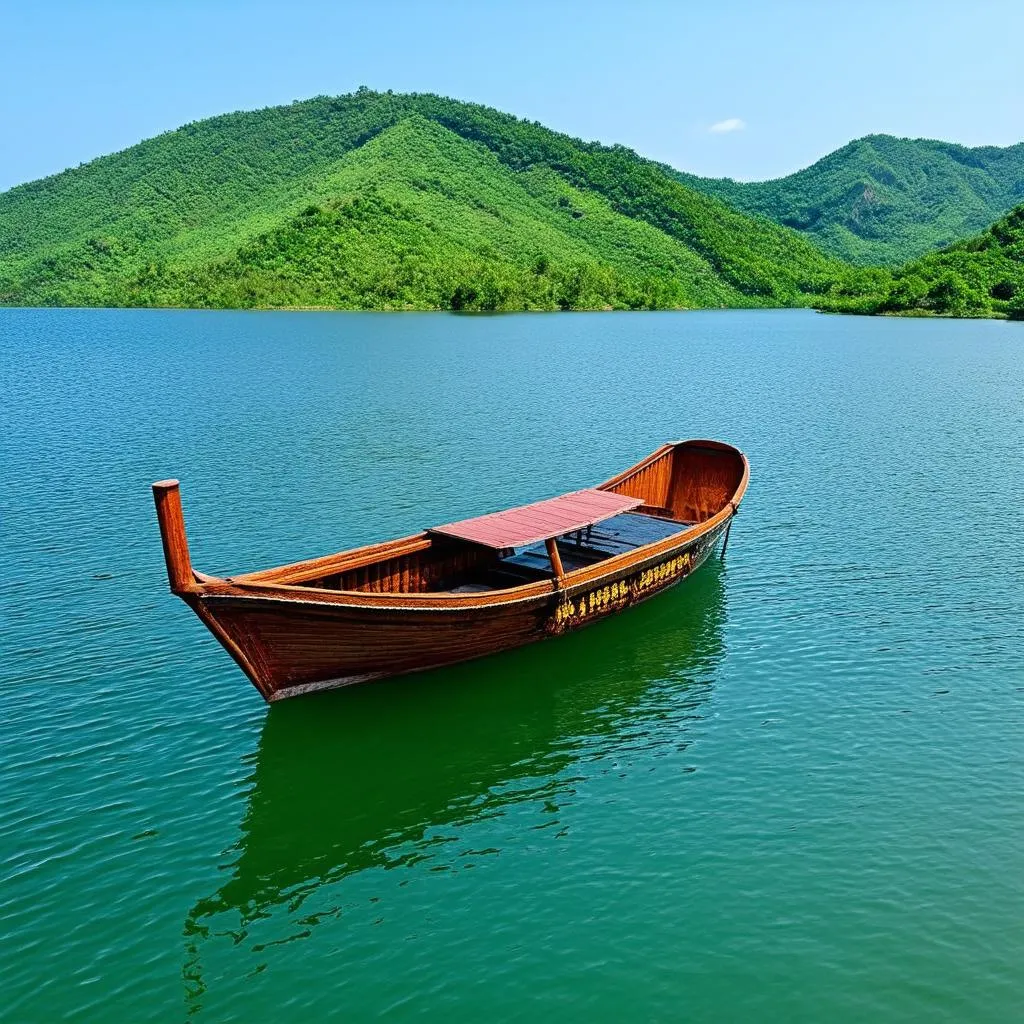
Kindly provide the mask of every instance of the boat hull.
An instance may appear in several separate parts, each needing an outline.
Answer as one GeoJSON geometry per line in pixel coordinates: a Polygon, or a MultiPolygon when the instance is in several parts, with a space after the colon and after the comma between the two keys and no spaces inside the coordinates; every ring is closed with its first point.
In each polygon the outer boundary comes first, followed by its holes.
{"type": "Polygon", "coordinates": [[[603,484],[519,507],[451,523],[405,537],[279,566],[230,576],[212,576],[192,568],[177,479],[152,484],[170,590],[189,605],[268,701],[462,662],[580,629],[646,600],[688,578],[721,543],[722,551],[749,480],[749,464],[741,451],[718,440],[670,442],[603,484]]]}
{"type": "Polygon", "coordinates": [[[336,598],[322,601],[236,593],[197,596],[192,606],[268,701],[405,674],[462,662],[583,628],[646,600],[683,581],[706,561],[728,530],[729,519],[698,537],[663,546],[649,557],[568,587],[556,587],[537,595],[465,606],[419,607],[396,598],[393,604],[347,603],[336,598]]]}

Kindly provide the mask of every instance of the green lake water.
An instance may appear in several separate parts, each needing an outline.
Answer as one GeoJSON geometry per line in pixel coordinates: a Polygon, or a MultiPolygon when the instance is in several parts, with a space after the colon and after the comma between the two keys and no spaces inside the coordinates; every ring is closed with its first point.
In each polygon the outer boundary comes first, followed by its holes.
{"type": "Polygon", "coordinates": [[[0,1018],[14,1022],[411,1020],[468,1021],[1011,1021],[1024,1013],[1024,324],[826,317],[793,311],[498,316],[0,310],[0,586],[0,1018]],[[598,482],[673,438],[725,438],[749,454],[753,477],[725,557],[659,599],[577,634],[461,667],[267,706],[167,585],[148,483],[180,476],[195,566],[224,574],[316,555],[598,482]]]}

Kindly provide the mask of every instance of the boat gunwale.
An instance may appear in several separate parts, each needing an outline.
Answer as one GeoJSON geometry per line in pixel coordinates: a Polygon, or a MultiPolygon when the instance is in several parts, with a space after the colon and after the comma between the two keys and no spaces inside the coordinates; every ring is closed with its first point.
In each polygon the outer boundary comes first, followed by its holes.
{"type": "MultiPolygon", "coordinates": [[[[251,600],[281,600],[289,603],[389,610],[439,609],[456,610],[488,609],[561,594],[571,595],[578,588],[618,575],[678,547],[691,544],[735,515],[749,480],[749,461],[739,449],[722,442],[701,438],[665,443],[640,461],[598,485],[596,489],[607,490],[621,484],[673,450],[685,447],[704,448],[731,453],[741,459],[742,476],[731,496],[715,515],[697,524],[679,524],[681,529],[666,537],[570,571],[561,577],[532,581],[511,587],[471,594],[449,592],[409,593],[327,589],[285,581],[296,576],[308,578],[312,572],[330,575],[351,568],[428,549],[435,539],[426,530],[400,538],[371,544],[263,570],[221,577],[195,572],[196,583],[189,592],[195,599],[233,597],[251,600]]],[[[679,521],[655,515],[650,517],[669,522],[679,521]]],[[[647,515],[641,509],[631,514],[647,515]]]]}
{"type": "Polygon", "coordinates": [[[269,586],[247,583],[203,588],[198,597],[241,600],[378,611],[428,611],[459,612],[497,608],[557,596],[573,597],[581,589],[588,589],[610,577],[621,577],[627,571],[639,570],[647,561],[656,561],[670,551],[692,544],[706,533],[713,532],[735,513],[727,509],[700,525],[700,531],[681,531],[661,540],[565,574],[561,585],[554,579],[538,581],[511,588],[474,594],[435,593],[429,594],[408,594],[326,590],[322,588],[287,585],[269,586]]]}
{"type": "MultiPolygon", "coordinates": [[[[329,574],[374,563],[375,559],[366,557],[377,554],[391,558],[426,550],[432,545],[432,539],[425,530],[404,537],[370,544],[275,567],[221,577],[208,577],[208,579],[244,584],[255,583],[273,583],[282,578],[286,579],[297,574],[306,575],[310,572],[321,572],[329,574]]],[[[343,593],[360,593],[357,591],[339,591],[343,593]]],[[[280,583],[281,586],[296,586],[292,584],[280,583]]]]}

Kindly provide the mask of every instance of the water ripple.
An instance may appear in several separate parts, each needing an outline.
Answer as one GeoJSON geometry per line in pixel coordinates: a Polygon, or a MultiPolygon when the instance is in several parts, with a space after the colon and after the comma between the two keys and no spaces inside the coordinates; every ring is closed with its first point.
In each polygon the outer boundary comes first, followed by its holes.
{"type": "Polygon", "coordinates": [[[0,633],[0,981],[11,1020],[106,1020],[411,1019],[1014,1020],[1024,999],[1024,757],[1024,361],[1015,324],[859,320],[789,312],[494,317],[0,310],[2,625],[0,633]],[[180,475],[196,564],[215,572],[251,568],[345,547],[598,481],[667,438],[721,435],[746,449],[755,473],[724,564],[714,563],[673,593],[592,630],[468,666],[266,708],[209,635],[167,592],[147,483],[180,475]]]}

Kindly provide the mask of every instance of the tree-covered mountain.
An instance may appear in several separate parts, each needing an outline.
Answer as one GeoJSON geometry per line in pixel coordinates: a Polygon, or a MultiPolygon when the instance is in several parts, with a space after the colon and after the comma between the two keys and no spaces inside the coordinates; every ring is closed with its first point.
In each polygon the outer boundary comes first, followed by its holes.
{"type": "Polygon", "coordinates": [[[823,254],[801,234],[759,218],[751,218],[667,175],[663,168],[622,147],[586,143],[491,109],[431,95],[394,95],[361,90],[354,94],[204,120],[0,196],[0,302],[18,304],[260,306],[319,306],[343,308],[644,308],[808,304],[835,290],[864,291],[863,274],[823,254]]]}
{"type": "Polygon", "coordinates": [[[862,294],[856,294],[856,286],[845,296],[834,295],[822,300],[823,307],[842,312],[979,317],[1006,316],[1012,319],[1024,319],[1024,207],[1023,203],[977,236],[917,259],[892,272],[889,280],[883,283],[880,277],[873,278],[874,288],[862,294]]]}
{"type": "Polygon", "coordinates": [[[807,168],[786,177],[770,181],[743,183],[727,179],[708,179],[673,171],[679,181],[722,199],[738,210],[765,217],[805,233],[825,252],[859,265],[897,265],[976,233],[1024,200],[1024,142],[1007,148],[989,147],[968,148],[944,142],[873,135],[852,142],[807,168]]]}

